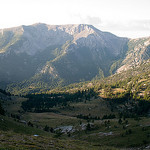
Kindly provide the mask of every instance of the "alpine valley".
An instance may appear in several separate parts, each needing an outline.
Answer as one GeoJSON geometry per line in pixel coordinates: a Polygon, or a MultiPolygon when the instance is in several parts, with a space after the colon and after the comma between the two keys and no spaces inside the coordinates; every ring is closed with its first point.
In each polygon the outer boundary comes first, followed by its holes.
{"type": "Polygon", "coordinates": [[[150,149],[150,37],[146,37],[134,39],[119,37],[108,32],[104,32],[97,29],[94,26],[85,24],[63,25],[50,25],[40,23],[27,26],[22,26],[0,30],[0,149],[31,149],[78,150],[113,150],[120,149],[125,150],[146,149],[150,149]]]}

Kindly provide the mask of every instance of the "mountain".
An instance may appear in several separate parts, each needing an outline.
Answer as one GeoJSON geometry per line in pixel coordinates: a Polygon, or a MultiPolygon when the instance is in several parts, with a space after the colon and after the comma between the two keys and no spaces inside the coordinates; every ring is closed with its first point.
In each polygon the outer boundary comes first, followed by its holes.
{"type": "Polygon", "coordinates": [[[121,38],[107,32],[103,32],[90,25],[81,24],[77,25],[53,25],[39,24],[35,24],[30,26],[23,26],[7,29],[0,30],[0,64],[1,62],[0,70],[1,74],[0,75],[1,86],[6,85],[13,83],[18,83],[21,88],[27,87],[32,90],[33,89],[37,89],[37,87],[47,88],[56,86],[60,85],[64,85],[76,82],[90,80],[95,77],[99,77],[108,76],[110,68],[113,62],[123,57],[127,50],[127,46],[128,38],[121,38]]]}
{"type": "Polygon", "coordinates": [[[38,23],[33,25],[27,26],[21,26],[13,28],[5,29],[0,29],[0,88],[6,89],[6,87],[8,91],[18,91],[18,90],[22,93],[24,91],[29,92],[39,92],[43,90],[45,91],[51,89],[55,87],[62,86],[77,82],[83,81],[87,81],[93,79],[98,79],[109,76],[109,75],[129,69],[139,65],[144,61],[150,58],[150,37],[137,39],[131,39],[118,37],[108,32],[103,32],[95,28],[94,26],[85,24],[67,25],[50,25],[38,23]]]}
{"type": "Polygon", "coordinates": [[[133,68],[137,67],[144,62],[144,61],[149,59],[150,57],[150,37],[144,37],[146,38],[141,38],[133,39],[129,40],[128,45],[128,50],[125,57],[121,63],[120,67],[117,70],[117,72],[119,72],[133,68]]]}

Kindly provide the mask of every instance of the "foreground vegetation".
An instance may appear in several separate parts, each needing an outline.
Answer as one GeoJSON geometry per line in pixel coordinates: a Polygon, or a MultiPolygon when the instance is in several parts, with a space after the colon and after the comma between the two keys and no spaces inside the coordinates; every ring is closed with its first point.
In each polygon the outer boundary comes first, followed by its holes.
{"type": "MultiPolygon", "coordinates": [[[[87,149],[92,150],[97,150],[100,148],[95,145],[86,141],[79,140],[66,136],[68,137],[62,137],[56,138],[56,135],[51,133],[46,132],[36,128],[27,126],[15,121],[11,118],[9,118],[5,116],[0,116],[1,120],[0,121],[0,149],[11,149],[9,150],[16,149],[42,149],[40,150],[47,149],[65,149],[76,150],[78,149],[83,150],[87,149]]],[[[113,150],[117,148],[115,148],[107,146],[101,146],[99,147],[103,150],[109,149],[113,150]]]]}

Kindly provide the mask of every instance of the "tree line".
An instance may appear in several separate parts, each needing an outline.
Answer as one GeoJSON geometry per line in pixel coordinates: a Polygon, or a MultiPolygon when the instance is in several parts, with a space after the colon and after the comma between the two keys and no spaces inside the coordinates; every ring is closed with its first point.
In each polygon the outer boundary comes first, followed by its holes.
{"type": "Polygon", "coordinates": [[[84,100],[90,100],[94,95],[96,98],[97,94],[98,93],[95,93],[93,88],[89,89],[87,89],[82,91],[78,90],[77,92],[73,93],[60,93],[42,94],[31,94],[24,96],[29,99],[28,100],[23,102],[22,105],[22,109],[23,107],[24,111],[37,112],[47,112],[51,111],[51,108],[58,106],[67,106],[68,102],[80,102],[84,100]]]}

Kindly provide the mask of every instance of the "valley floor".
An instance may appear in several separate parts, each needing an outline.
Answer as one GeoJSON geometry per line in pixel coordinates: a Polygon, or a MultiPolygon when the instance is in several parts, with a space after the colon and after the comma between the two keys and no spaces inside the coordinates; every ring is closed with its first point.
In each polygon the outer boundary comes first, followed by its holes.
{"type": "MultiPolygon", "coordinates": [[[[5,116],[0,116],[0,149],[42,149],[49,149],[80,150],[109,150],[124,149],[122,150],[150,149],[150,117],[128,118],[123,118],[101,119],[104,114],[111,113],[108,103],[101,99],[95,99],[86,102],[72,103],[64,109],[63,107],[56,107],[51,109],[52,112],[35,113],[31,112],[24,112],[21,108],[21,103],[27,99],[14,96],[11,101],[9,99],[4,105],[7,109],[7,113],[9,117],[5,116]],[[99,118],[88,120],[85,118],[89,115],[94,118],[99,115],[101,118],[99,118]],[[77,117],[77,114],[79,114],[79,110],[83,116],[77,117]],[[20,116],[20,118],[17,117],[20,116]]],[[[117,115],[117,112],[112,112],[117,115]]]]}

